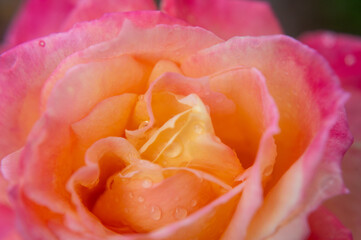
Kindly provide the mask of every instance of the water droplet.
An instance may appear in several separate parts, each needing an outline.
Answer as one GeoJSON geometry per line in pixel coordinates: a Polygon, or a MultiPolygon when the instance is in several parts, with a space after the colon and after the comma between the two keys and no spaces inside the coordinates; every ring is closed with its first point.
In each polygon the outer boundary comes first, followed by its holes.
{"type": "Polygon", "coordinates": [[[205,130],[204,124],[202,123],[198,123],[194,125],[194,131],[198,134],[202,134],[205,130]]]}
{"type": "Polygon", "coordinates": [[[151,215],[152,219],[157,220],[159,220],[161,217],[161,212],[160,208],[156,206],[152,206],[151,209],[151,215]]]}
{"type": "Polygon", "coordinates": [[[149,121],[144,121],[142,122],[141,122],[138,128],[139,129],[146,127],[149,123],[149,121]]]}
{"type": "Polygon", "coordinates": [[[332,33],[328,33],[328,34],[324,36],[323,40],[323,44],[326,46],[324,47],[331,48],[335,45],[336,40],[333,34],[332,33]]]}
{"type": "Polygon", "coordinates": [[[176,208],[174,212],[174,217],[179,220],[181,219],[185,219],[183,218],[187,217],[188,212],[187,211],[186,209],[182,208],[176,208]]]}
{"type": "Polygon", "coordinates": [[[347,66],[351,66],[355,64],[356,60],[355,56],[351,54],[347,54],[344,59],[344,61],[347,66]]]}
{"type": "Polygon", "coordinates": [[[46,45],[46,43],[42,40],[40,41],[39,42],[39,46],[41,47],[45,47],[46,45]]]}
{"type": "Polygon", "coordinates": [[[129,196],[130,198],[134,198],[134,194],[131,192],[130,191],[129,196]]]}
{"type": "Polygon", "coordinates": [[[143,188],[149,188],[153,185],[152,180],[148,179],[150,178],[145,178],[147,179],[144,179],[142,184],[143,188]]]}
{"type": "Polygon", "coordinates": [[[171,158],[175,158],[179,156],[182,152],[183,148],[181,144],[175,142],[173,143],[169,146],[167,148],[164,153],[165,156],[171,158]]]}
{"type": "Polygon", "coordinates": [[[341,182],[336,179],[338,178],[332,177],[327,177],[321,181],[320,186],[322,192],[327,196],[332,195],[339,191],[340,183],[341,182]]]}
{"type": "Polygon", "coordinates": [[[191,203],[191,207],[195,207],[197,204],[198,203],[197,200],[192,200],[191,203]]]}
{"type": "Polygon", "coordinates": [[[142,203],[143,201],[144,203],[144,198],[141,196],[140,196],[137,198],[138,202],[142,203]]]}
{"type": "Polygon", "coordinates": [[[267,166],[264,170],[264,175],[267,176],[271,175],[271,174],[273,171],[273,167],[274,166],[271,165],[267,166]]]}

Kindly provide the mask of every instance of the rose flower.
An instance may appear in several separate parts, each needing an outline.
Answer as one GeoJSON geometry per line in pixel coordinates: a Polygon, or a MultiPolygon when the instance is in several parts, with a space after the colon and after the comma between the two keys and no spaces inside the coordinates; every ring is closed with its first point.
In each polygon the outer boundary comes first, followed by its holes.
{"type": "Polygon", "coordinates": [[[347,191],[342,180],[340,163],[352,140],[347,124],[344,106],[348,96],[341,88],[337,77],[326,61],[317,52],[289,37],[282,35],[254,37],[244,35],[263,35],[282,33],[266,3],[244,1],[196,1],[163,1],[164,13],[156,11],[138,11],[108,14],[100,17],[104,12],[152,9],[151,1],[82,1],[77,5],[72,1],[64,1],[48,5],[50,22],[42,22],[27,12],[38,0],[32,0],[23,10],[4,48],[17,45],[0,56],[0,127],[2,135],[0,143],[2,183],[7,192],[2,197],[1,213],[10,220],[3,225],[3,236],[31,239],[293,239],[303,239],[324,229],[324,221],[336,228],[331,235],[351,239],[351,234],[328,210],[320,208],[312,218],[321,223],[319,229],[307,218],[324,200],[347,191]],[[22,32],[28,19],[35,25],[45,23],[39,30],[22,32]],[[51,14],[61,5],[60,19],[51,14]],[[12,229],[12,217],[16,219],[16,231],[12,229]],[[62,33],[43,36],[53,31],[62,33]]]}

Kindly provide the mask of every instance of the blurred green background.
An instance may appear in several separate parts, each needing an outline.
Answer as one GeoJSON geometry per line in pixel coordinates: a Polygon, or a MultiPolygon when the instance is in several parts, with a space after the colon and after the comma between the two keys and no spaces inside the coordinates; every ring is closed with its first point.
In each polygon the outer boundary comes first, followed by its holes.
{"type": "MultiPolygon", "coordinates": [[[[286,34],[296,37],[303,32],[318,29],[327,29],[352,34],[361,35],[361,0],[268,0],[272,6],[281,23],[286,34]]],[[[2,39],[8,25],[14,15],[20,4],[23,0],[0,0],[0,39],[2,39]]]]}

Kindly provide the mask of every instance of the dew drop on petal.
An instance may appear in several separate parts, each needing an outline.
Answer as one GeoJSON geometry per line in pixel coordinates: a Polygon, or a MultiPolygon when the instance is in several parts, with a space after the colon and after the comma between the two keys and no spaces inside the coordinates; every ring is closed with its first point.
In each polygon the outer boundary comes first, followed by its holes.
{"type": "Polygon", "coordinates": [[[264,170],[264,175],[267,176],[271,175],[273,171],[273,165],[271,165],[267,166],[264,170]]]}
{"type": "Polygon", "coordinates": [[[169,146],[167,148],[164,153],[165,156],[171,158],[175,158],[179,156],[182,152],[183,148],[181,144],[175,142],[173,143],[169,146]]]}
{"type": "Polygon", "coordinates": [[[326,34],[322,40],[324,45],[326,46],[324,47],[330,48],[334,47],[334,46],[336,42],[336,40],[334,34],[330,33],[329,33],[327,34],[326,34]]]}
{"type": "Polygon", "coordinates": [[[149,123],[149,121],[144,121],[142,122],[141,122],[138,128],[139,129],[146,127],[149,123]]]}
{"type": "Polygon", "coordinates": [[[39,46],[41,47],[45,47],[46,45],[46,43],[42,40],[39,41],[39,46]]]}
{"type": "Polygon", "coordinates": [[[355,56],[351,54],[347,54],[344,59],[345,64],[348,66],[353,66],[355,64],[356,60],[355,56]]]}
{"type": "Polygon", "coordinates": [[[153,181],[147,178],[145,179],[144,179],[142,184],[143,188],[148,188],[152,187],[153,183],[151,182],[153,181]]]}
{"type": "Polygon", "coordinates": [[[159,220],[161,217],[161,213],[162,215],[160,208],[156,206],[152,206],[151,209],[151,216],[153,220],[159,220]]]}
{"type": "Polygon", "coordinates": [[[130,198],[134,198],[134,194],[131,192],[130,191],[129,196],[130,198]]]}
{"type": "Polygon", "coordinates": [[[143,201],[144,203],[144,198],[141,196],[140,196],[137,198],[138,202],[142,203],[143,201]]]}
{"type": "Polygon", "coordinates": [[[182,208],[176,208],[174,212],[174,217],[179,220],[182,219],[186,218],[188,213],[186,209],[182,208]]]}
{"type": "Polygon", "coordinates": [[[198,203],[197,200],[192,200],[191,203],[191,207],[195,207],[197,204],[198,203]]]}
{"type": "Polygon", "coordinates": [[[198,123],[194,125],[194,129],[195,133],[200,134],[202,134],[205,130],[204,125],[202,123],[198,123]]]}

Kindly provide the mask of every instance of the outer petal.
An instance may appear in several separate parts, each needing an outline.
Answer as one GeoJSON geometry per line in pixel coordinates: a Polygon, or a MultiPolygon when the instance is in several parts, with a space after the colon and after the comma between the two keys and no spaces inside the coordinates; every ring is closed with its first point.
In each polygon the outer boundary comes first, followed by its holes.
{"type": "Polygon", "coordinates": [[[308,240],[353,240],[350,230],[344,227],[340,221],[328,210],[324,207],[320,207],[310,215],[309,220],[311,233],[308,240]]]}
{"type": "Polygon", "coordinates": [[[222,38],[227,39],[236,36],[244,36],[248,35],[252,36],[276,34],[282,33],[281,28],[268,3],[261,1],[250,1],[228,0],[162,0],[162,10],[171,15],[182,19],[193,25],[200,26],[205,28],[213,32],[222,38]]]}
{"type": "Polygon", "coordinates": [[[70,29],[77,22],[93,20],[98,18],[106,13],[141,10],[156,10],[154,1],[150,0],[104,0],[100,1],[96,0],[60,0],[27,0],[23,6],[16,19],[13,23],[6,37],[4,47],[5,49],[10,48],[27,41],[50,34],[70,29]]]}
{"type": "Polygon", "coordinates": [[[76,6],[70,14],[65,22],[62,27],[62,30],[66,30],[72,27],[75,23],[79,22],[92,20],[101,17],[104,13],[121,12],[129,11],[150,10],[156,10],[155,2],[152,0],[101,0],[103,1],[95,0],[79,0],[76,6]]]}
{"type": "Polygon", "coordinates": [[[360,37],[343,34],[338,34],[330,32],[316,32],[314,33],[308,33],[300,37],[301,41],[316,50],[327,59],[331,66],[339,76],[343,84],[350,86],[358,87],[361,91],[361,39],[360,37]]]}
{"type": "Polygon", "coordinates": [[[345,155],[342,166],[343,168],[343,175],[347,189],[349,189],[350,193],[346,195],[336,197],[326,202],[325,204],[342,222],[346,227],[350,228],[355,239],[361,238],[361,231],[360,227],[361,217],[361,210],[360,206],[361,198],[361,183],[360,179],[361,167],[361,104],[360,106],[361,98],[361,91],[357,88],[346,88],[350,91],[351,95],[349,100],[346,104],[346,109],[351,131],[354,136],[354,142],[350,149],[345,155]]]}
{"type": "Polygon", "coordinates": [[[277,234],[277,225],[291,223],[292,217],[298,215],[297,207],[302,206],[300,211],[305,213],[309,212],[323,200],[343,191],[341,176],[339,165],[345,150],[349,147],[351,139],[346,122],[343,107],[346,97],[338,85],[337,80],[324,60],[312,50],[287,37],[281,36],[253,38],[234,38],[227,42],[202,51],[184,62],[181,67],[184,73],[193,76],[202,76],[229,67],[240,65],[257,67],[267,79],[267,85],[277,104],[280,111],[280,123],[281,133],[276,137],[277,155],[273,178],[266,189],[268,193],[264,204],[257,214],[247,235],[248,239],[256,239],[277,234]]]}
{"type": "Polygon", "coordinates": [[[305,34],[300,40],[315,49],[325,57],[339,76],[343,84],[352,96],[346,104],[346,109],[351,131],[354,136],[355,141],[351,148],[346,154],[343,163],[343,175],[346,185],[350,191],[350,194],[338,197],[326,202],[326,206],[330,208],[340,219],[344,224],[352,230],[355,239],[361,238],[361,231],[360,227],[361,217],[361,210],[360,206],[361,198],[361,184],[360,180],[361,166],[361,104],[361,38],[359,37],[342,34],[338,34],[330,32],[317,32],[305,34]]]}

